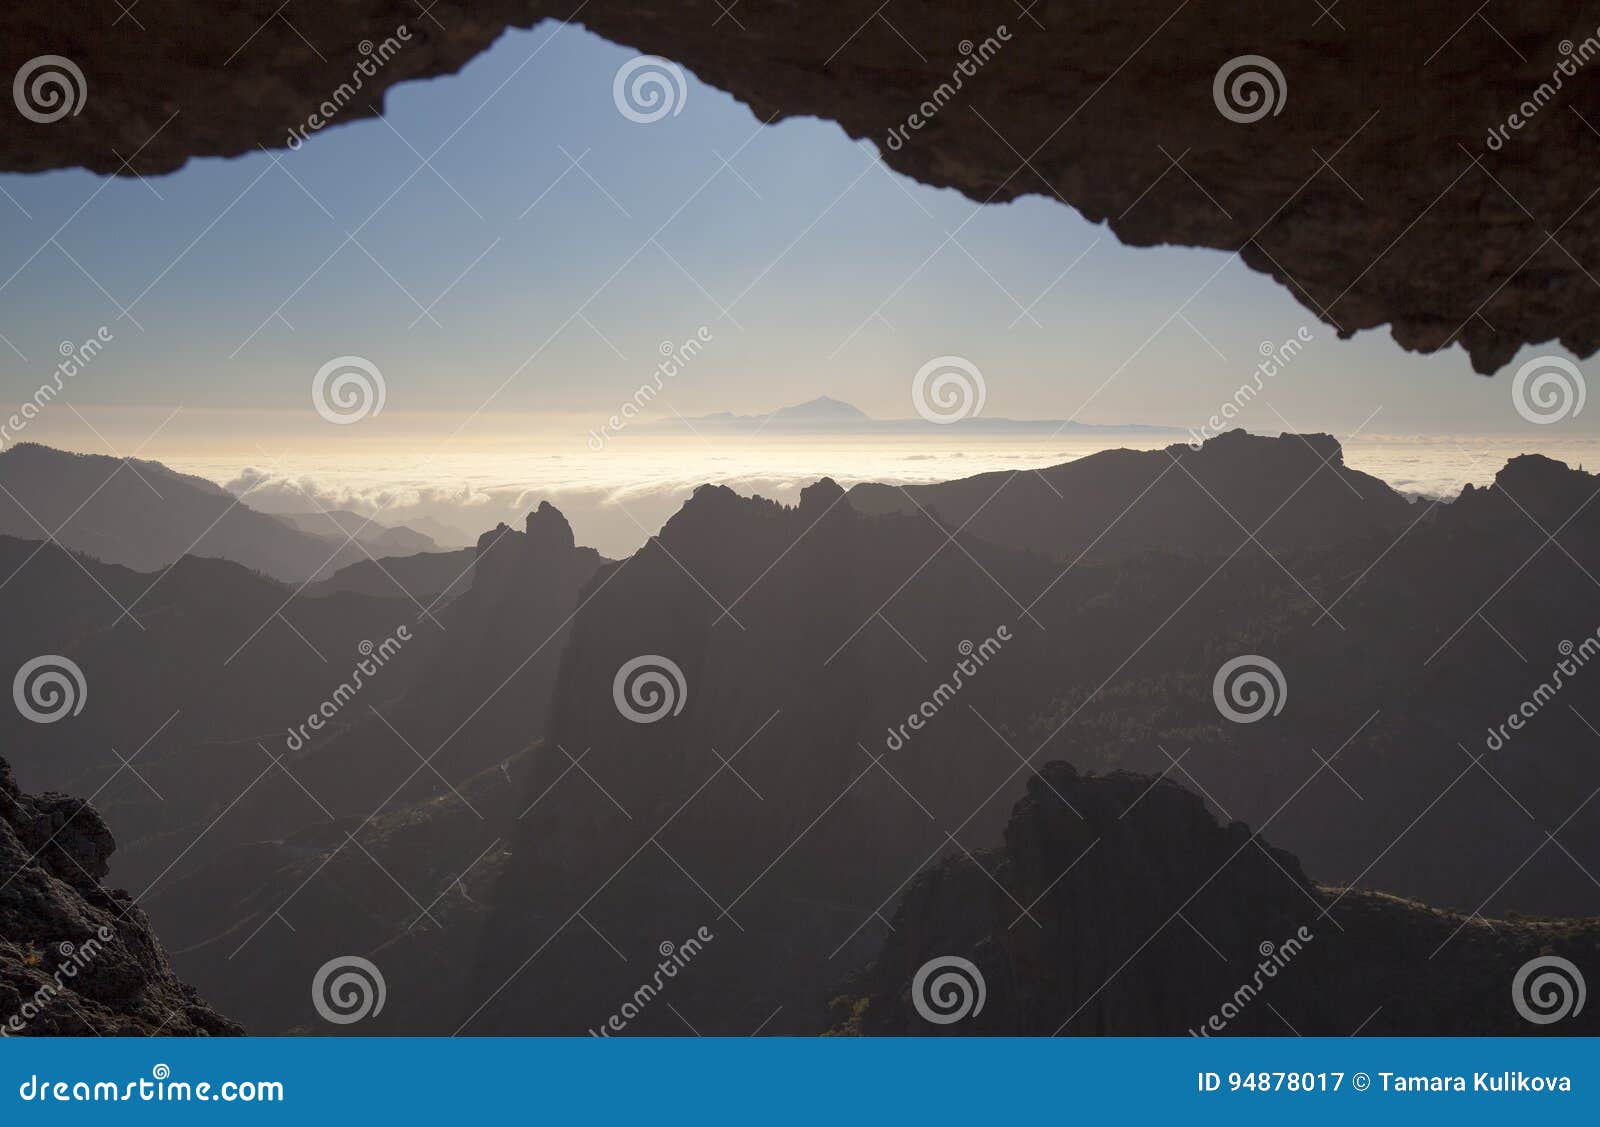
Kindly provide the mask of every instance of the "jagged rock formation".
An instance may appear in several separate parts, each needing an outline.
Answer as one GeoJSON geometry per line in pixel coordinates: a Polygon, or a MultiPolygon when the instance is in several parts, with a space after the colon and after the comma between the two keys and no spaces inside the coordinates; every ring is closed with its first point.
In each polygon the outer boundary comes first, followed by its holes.
{"type": "MultiPolygon", "coordinates": [[[[982,644],[1015,619],[995,617],[987,579],[922,515],[869,518],[850,509],[838,484],[826,479],[806,489],[794,508],[705,485],[635,557],[599,573],[578,614],[555,687],[548,737],[531,765],[527,815],[521,820],[475,982],[463,1006],[464,1032],[583,1032],[629,996],[656,946],[711,928],[715,953],[674,981],[674,1003],[702,1032],[749,1033],[782,1006],[768,1033],[817,1029],[813,997],[838,970],[828,951],[842,944],[841,961],[864,957],[871,945],[858,926],[877,898],[949,844],[918,801],[954,825],[989,788],[1008,751],[966,707],[950,707],[937,735],[876,770],[886,726],[903,720],[962,656],[957,643],[982,644]],[[636,701],[618,672],[641,657],[649,668],[681,670],[686,690],[679,710],[646,724],[625,717],[617,701],[636,701]],[[922,563],[919,582],[890,613],[895,626],[859,629],[922,563]],[[924,667],[893,632],[897,628],[936,664],[924,667]],[[579,914],[630,960],[595,941],[579,914]]],[[[1007,583],[1040,586],[1045,565],[974,543],[970,549],[1007,583]]],[[[684,1026],[662,1005],[633,1025],[636,1032],[676,1032],[684,1026]]],[[[1008,798],[967,828],[973,841],[993,841],[1008,798]]],[[[983,683],[1004,692],[1003,642],[983,683]]]]}
{"type": "Polygon", "coordinates": [[[68,1035],[193,1036],[242,1034],[243,1028],[206,1006],[195,989],[178,980],[144,913],[126,892],[101,886],[115,842],[98,813],[84,801],[58,794],[24,795],[17,786],[9,763],[0,759],[0,1035],[68,1035]]]}
{"type": "MultiPolygon", "coordinates": [[[[13,7],[0,16],[0,70],[10,75],[39,54],[67,55],[82,69],[89,90],[78,114],[45,125],[15,117],[0,141],[0,168],[25,171],[79,165],[108,174],[171,172],[192,155],[234,155],[282,145],[355,71],[361,42],[381,43],[406,24],[411,37],[337,112],[341,123],[372,114],[392,83],[456,71],[508,27],[570,18],[619,43],[671,58],[748,103],[762,121],[809,114],[837,121],[850,136],[871,139],[898,172],[989,202],[1032,193],[1057,197],[1133,245],[1174,243],[1230,250],[1289,289],[1310,312],[1346,334],[1387,323],[1401,347],[1428,352],[1460,341],[1481,373],[1502,367],[1522,344],[1555,340],[1584,357],[1600,344],[1592,275],[1600,261],[1600,224],[1589,181],[1568,154],[1590,149],[1600,116],[1600,68],[1581,63],[1597,28],[1554,0],[1469,12],[1439,1],[1401,6],[1361,0],[1312,16],[1262,0],[1218,6],[1144,1],[1086,7],[1045,0],[1022,11],[1007,0],[952,0],[874,13],[830,4],[745,0],[731,16],[718,0],[442,3],[422,14],[401,0],[365,0],[278,17],[270,0],[196,14],[191,0],[147,0],[137,16],[147,31],[111,26],[91,6],[13,7]],[[1219,112],[1212,85],[1225,64],[1241,55],[1267,56],[1282,75],[1258,121],[1242,125],[1219,112]],[[972,70],[959,89],[939,93],[965,59],[972,70]],[[961,48],[995,41],[978,68],[961,48]]],[[[1262,104],[1230,101],[1236,114],[1262,104]]]]}
{"type": "MultiPolygon", "coordinates": [[[[1242,823],[1218,824],[1199,798],[1169,781],[1139,775],[1083,776],[1064,763],[1050,763],[1031,783],[1010,820],[1002,848],[948,861],[917,878],[903,897],[877,960],[845,986],[832,1008],[839,1031],[867,1034],[1156,1035],[1434,1035],[1585,1034],[1600,1031],[1600,1011],[1590,1004],[1557,1023],[1537,1024],[1519,1014],[1512,989],[1519,970],[1532,959],[1553,954],[1592,974],[1600,962],[1600,920],[1494,920],[1461,915],[1383,894],[1313,884],[1292,855],[1273,848],[1242,823]],[[966,1019],[941,1025],[919,1013],[911,984],[926,961],[951,955],[970,960],[986,986],[983,1008],[966,1019]]],[[[925,990],[921,998],[940,1017],[951,1011],[925,990]]],[[[1533,1012],[1548,1016],[1557,1006],[1539,1007],[1524,993],[1533,1012]]]]}

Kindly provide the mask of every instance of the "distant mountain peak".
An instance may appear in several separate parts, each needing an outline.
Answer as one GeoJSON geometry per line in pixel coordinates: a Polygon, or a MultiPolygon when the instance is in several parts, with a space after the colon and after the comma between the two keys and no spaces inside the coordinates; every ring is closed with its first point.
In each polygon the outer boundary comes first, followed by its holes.
{"type": "Polygon", "coordinates": [[[922,417],[885,418],[869,415],[850,403],[823,394],[810,400],[761,413],[742,415],[725,410],[687,418],[681,416],[637,424],[645,432],[675,432],[683,428],[773,434],[840,434],[854,437],[883,434],[924,435],[941,432],[947,436],[958,431],[970,434],[1030,435],[1052,438],[1064,433],[1079,434],[1109,432],[1129,434],[1178,436],[1180,430],[1134,424],[1110,426],[1082,423],[1073,420],[1013,419],[995,416],[975,416],[956,420],[955,425],[946,427],[922,417]]]}
{"type": "Polygon", "coordinates": [[[802,403],[781,408],[772,413],[774,420],[787,420],[870,421],[870,417],[849,403],[824,395],[802,403]]]}

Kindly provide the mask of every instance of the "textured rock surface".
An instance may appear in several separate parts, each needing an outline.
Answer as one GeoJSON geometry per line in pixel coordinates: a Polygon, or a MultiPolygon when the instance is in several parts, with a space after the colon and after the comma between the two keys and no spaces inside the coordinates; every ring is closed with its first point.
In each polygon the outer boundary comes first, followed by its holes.
{"type": "Polygon", "coordinates": [[[1550,1025],[1526,1021],[1513,1002],[1513,981],[1527,961],[1550,954],[1592,969],[1600,952],[1600,920],[1485,920],[1378,893],[1318,886],[1306,878],[1296,857],[1270,847],[1241,823],[1218,825],[1197,796],[1168,781],[1133,774],[1083,777],[1065,763],[1052,763],[1033,779],[1013,815],[1002,848],[978,856],[985,873],[963,857],[923,874],[906,892],[878,959],[834,1003],[840,1031],[880,1034],[973,1034],[1179,1035],[1207,1027],[1210,1034],[1302,1035],[1589,1034],[1600,1026],[1592,1005],[1550,1025]],[[932,1024],[917,1012],[911,989],[917,971],[928,959],[964,957],[979,969],[987,991],[982,1010],[951,1024],[932,1024]]]}
{"type": "Polygon", "coordinates": [[[102,819],[85,801],[60,795],[26,796],[17,789],[9,764],[0,759],[0,1030],[6,1034],[53,1035],[238,1035],[244,1030],[208,1007],[193,988],[175,978],[163,949],[151,932],[147,920],[128,893],[100,886],[114,843],[102,819]]]}
{"type": "Polygon", "coordinates": [[[1561,44],[1583,46],[1597,28],[1557,0],[1493,6],[1348,0],[1331,13],[1255,0],[1219,6],[1156,0],[1079,4],[1040,0],[1023,11],[1009,0],[956,0],[883,6],[743,0],[731,12],[716,0],[439,3],[427,8],[392,0],[288,8],[269,0],[201,10],[190,0],[145,0],[132,22],[84,0],[10,8],[0,15],[0,66],[7,75],[45,52],[73,58],[89,85],[82,112],[47,125],[12,117],[0,141],[0,168],[25,171],[79,165],[104,173],[173,171],[188,158],[280,146],[354,71],[361,41],[381,42],[406,23],[412,38],[336,116],[341,123],[374,113],[388,84],[456,71],[508,27],[570,17],[614,41],[671,58],[748,103],[760,120],[815,114],[875,143],[897,171],[985,202],[1052,194],[1133,245],[1184,244],[1234,251],[1343,333],[1389,324],[1402,347],[1429,352],[1460,340],[1481,373],[1504,366],[1522,343],[1555,340],[1583,356],[1600,347],[1600,221],[1588,156],[1600,145],[1600,64],[1577,65],[1558,91],[1538,93],[1563,59],[1561,44]],[[1246,125],[1224,118],[1213,102],[1213,79],[1228,60],[1251,53],[1271,58],[1285,79],[1278,112],[1246,125]],[[954,72],[964,43],[983,43],[1004,24],[1011,38],[895,150],[886,141],[954,72]],[[1492,150],[1488,134],[1533,99],[1536,112],[1492,150]]]}

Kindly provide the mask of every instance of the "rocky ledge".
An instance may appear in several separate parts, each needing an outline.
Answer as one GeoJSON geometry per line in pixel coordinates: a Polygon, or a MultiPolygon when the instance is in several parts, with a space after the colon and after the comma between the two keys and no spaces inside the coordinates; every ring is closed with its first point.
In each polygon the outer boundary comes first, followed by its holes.
{"type": "Polygon", "coordinates": [[[207,1007],[195,990],[177,979],[143,912],[128,892],[101,886],[115,842],[105,824],[88,802],[58,794],[23,795],[8,763],[0,759],[0,1035],[214,1036],[243,1034],[243,1028],[207,1007]]]}

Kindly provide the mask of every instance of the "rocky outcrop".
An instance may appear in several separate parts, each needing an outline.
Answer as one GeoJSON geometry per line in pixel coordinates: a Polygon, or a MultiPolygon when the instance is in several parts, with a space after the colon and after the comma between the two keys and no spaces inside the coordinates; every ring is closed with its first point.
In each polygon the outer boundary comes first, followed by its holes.
{"type": "Polygon", "coordinates": [[[1278,554],[1315,550],[1380,534],[1395,535],[1414,520],[1412,506],[1384,481],[1345,466],[1339,440],[1328,434],[1286,434],[1271,438],[1233,429],[1193,447],[1184,443],[1153,451],[1109,450],[1034,472],[1000,471],[942,483],[901,486],[860,483],[849,491],[850,504],[867,513],[928,511],[949,525],[1001,546],[1043,552],[1065,561],[1089,558],[1113,560],[1154,549],[1195,554],[1227,554],[1248,529],[1268,551],[1278,554]]]}
{"type": "Polygon", "coordinates": [[[19,791],[8,763],[0,759],[0,1035],[196,1036],[241,1034],[243,1028],[212,1010],[192,988],[177,979],[143,912],[127,892],[101,886],[115,844],[102,819],[86,801],[57,794],[26,796],[19,791]]]}
{"type": "MultiPolygon", "coordinates": [[[[805,1032],[820,1029],[816,998],[841,966],[868,954],[872,937],[859,926],[885,892],[950,844],[946,835],[1016,762],[968,705],[995,713],[1018,666],[1016,609],[964,552],[1018,592],[1043,587],[1055,565],[974,542],[959,547],[923,515],[869,517],[852,510],[836,482],[825,479],[805,489],[796,507],[704,485],[639,553],[596,574],[577,614],[554,691],[548,737],[532,759],[526,799],[476,977],[461,1014],[465,1033],[583,1033],[634,992],[638,965],[654,965],[657,944],[680,941],[705,926],[716,935],[711,952],[673,982],[673,1003],[702,1033],[749,1033],[782,1006],[767,1032],[805,1032]],[[924,732],[886,749],[886,730],[905,719],[976,646],[969,668],[987,663],[967,693],[924,732]],[[591,923],[628,961],[595,939],[591,923]]],[[[1007,794],[960,830],[973,843],[992,843],[1013,796],[1007,794]]],[[[684,1027],[665,1004],[630,1025],[634,1032],[674,1033],[684,1027]]]]}
{"type": "Polygon", "coordinates": [[[1577,980],[1566,975],[1565,1018],[1544,1024],[1519,1010],[1547,1019],[1562,1009],[1562,986],[1540,984],[1538,967],[1516,988],[1519,973],[1533,959],[1556,957],[1592,977],[1600,964],[1600,920],[1493,920],[1446,911],[1383,894],[1313,884],[1293,856],[1274,848],[1242,823],[1218,824],[1198,797],[1167,780],[1137,775],[1083,776],[1064,763],[1051,763],[1032,781],[1007,826],[1004,848],[946,862],[917,878],[901,901],[877,960],[846,985],[832,1007],[839,1031],[868,1034],[1149,1035],[1439,1035],[1596,1034],[1600,1011],[1582,1004],[1577,980]],[[932,959],[966,959],[983,983],[981,1010],[973,971],[957,968],[968,984],[970,1016],[947,1022],[964,1004],[954,979],[940,992],[935,970],[915,989],[918,971],[932,959]]]}
{"type": "MultiPolygon", "coordinates": [[[[522,595],[526,590],[534,568],[545,562],[562,561],[576,549],[574,535],[564,515],[546,500],[525,517],[524,529],[520,532],[503,523],[479,536],[471,586],[479,593],[473,598],[484,602],[522,595]]],[[[600,558],[594,550],[585,548],[577,571],[586,577],[598,565],[600,558]]],[[[541,582],[549,582],[550,576],[537,576],[541,582]]]]}
{"type": "Polygon", "coordinates": [[[1034,193],[1062,200],[1131,245],[1179,244],[1226,249],[1284,286],[1315,316],[1345,335],[1387,323],[1400,346],[1427,352],[1461,342],[1481,373],[1506,365],[1521,344],[1555,340],[1584,357],[1600,344],[1592,275],[1600,258],[1600,213],[1575,152],[1589,151],[1600,115],[1600,69],[1590,60],[1597,28],[1565,3],[1542,0],[1473,13],[1443,2],[1397,5],[1358,0],[1313,16],[1262,0],[1214,6],[1143,0],[1087,8],[1046,0],[1021,9],[1007,0],[954,0],[869,12],[835,4],[745,0],[735,13],[716,0],[440,3],[423,12],[399,0],[367,0],[282,13],[271,0],[200,11],[191,0],[145,0],[136,30],[90,6],[10,7],[0,18],[0,70],[11,76],[37,55],[65,55],[82,71],[88,91],[76,114],[45,124],[14,116],[0,141],[0,169],[26,171],[77,165],[110,174],[171,172],[191,156],[232,155],[283,145],[332,97],[341,123],[378,113],[385,89],[401,81],[455,72],[508,28],[570,18],[621,44],[671,58],[747,103],[762,122],[807,114],[837,121],[850,136],[872,140],[894,170],[987,203],[1034,193]],[[407,39],[348,96],[363,44],[382,45],[405,26],[407,39]],[[1224,72],[1243,55],[1271,60],[1255,89],[1236,87],[1224,72]]]}

